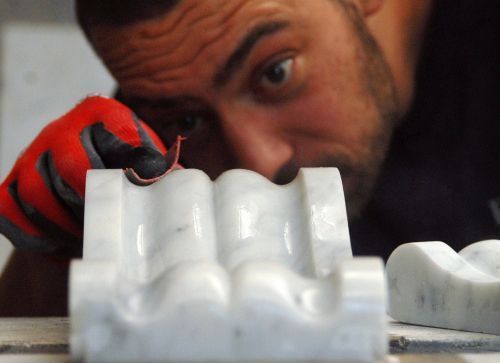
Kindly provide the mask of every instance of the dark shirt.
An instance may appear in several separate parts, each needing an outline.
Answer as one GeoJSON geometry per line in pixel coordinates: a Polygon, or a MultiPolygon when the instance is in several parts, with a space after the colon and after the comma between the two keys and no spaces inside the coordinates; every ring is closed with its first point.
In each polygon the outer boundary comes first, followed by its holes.
{"type": "Polygon", "coordinates": [[[388,256],[399,244],[418,241],[443,241],[458,251],[467,245],[480,240],[500,237],[500,6],[500,1],[492,0],[477,1],[436,0],[428,25],[423,49],[417,72],[416,91],[412,108],[394,134],[388,156],[372,197],[361,220],[349,221],[354,254],[388,256]]]}

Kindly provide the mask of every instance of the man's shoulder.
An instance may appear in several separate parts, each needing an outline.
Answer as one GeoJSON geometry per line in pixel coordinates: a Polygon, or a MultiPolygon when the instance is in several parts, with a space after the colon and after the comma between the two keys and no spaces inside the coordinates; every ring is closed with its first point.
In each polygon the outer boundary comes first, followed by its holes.
{"type": "Polygon", "coordinates": [[[500,237],[500,218],[494,217],[500,213],[500,168],[500,104],[498,100],[498,86],[500,82],[500,48],[497,43],[500,32],[500,1],[475,1],[445,0],[436,2],[434,12],[430,19],[426,39],[417,73],[414,101],[408,115],[395,132],[384,167],[363,218],[350,224],[355,251],[359,253],[382,253],[386,258],[397,245],[412,241],[441,240],[458,249],[478,240],[500,237]]]}

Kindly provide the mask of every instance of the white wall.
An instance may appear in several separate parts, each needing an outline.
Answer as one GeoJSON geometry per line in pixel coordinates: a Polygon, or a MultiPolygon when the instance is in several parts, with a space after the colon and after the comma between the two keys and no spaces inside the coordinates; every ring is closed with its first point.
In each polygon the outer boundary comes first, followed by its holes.
{"type": "MultiPolygon", "coordinates": [[[[19,153],[35,136],[46,123],[62,115],[87,94],[96,92],[104,94],[112,94],[113,82],[86,42],[75,24],[70,21],[59,22],[37,21],[6,21],[0,23],[1,86],[0,91],[0,178],[2,182],[19,153]]],[[[0,241],[0,272],[11,250],[10,243],[1,236],[0,241]]],[[[39,12],[55,10],[39,8],[39,12]]]]}

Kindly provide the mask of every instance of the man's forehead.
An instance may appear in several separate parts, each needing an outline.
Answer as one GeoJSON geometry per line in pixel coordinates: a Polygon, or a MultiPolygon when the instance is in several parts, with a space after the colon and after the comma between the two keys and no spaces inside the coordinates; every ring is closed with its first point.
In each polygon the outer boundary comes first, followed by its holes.
{"type": "MultiPolygon", "coordinates": [[[[305,4],[305,2],[294,0],[181,0],[168,14],[174,15],[175,14],[186,17],[193,16],[195,19],[199,14],[212,15],[219,13],[225,18],[242,13],[246,11],[260,10],[265,12],[277,10],[284,7],[294,7],[301,4],[305,4]]],[[[315,2],[319,0],[311,0],[315,2]]],[[[178,18],[173,20],[175,21],[179,19],[178,18]]]]}
{"type": "Polygon", "coordinates": [[[158,14],[147,19],[120,26],[116,26],[105,22],[94,25],[94,28],[100,29],[111,30],[117,33],[117,34],[140,30],[142,35],[146,36],[164,35],[170,33],[177,33],[188,30],[192,30],[200,26],[212,26],[216,25],[227,26],[232,24],[232,22],[238,22],[244,20],[250,21],[259,17],[268,17],[274,15],[280,16],[285,16],[293,14],[297,7],[307,8],[307,3],[295,0],[180,0],[175,6],[164,13],[158,14]]]}
{"type": "Polygon", "coordinates": [[[94,39],[94,45],[127,94],[134,90],[154,88],[156,83],[168,88],[165,92],[184,87],[187,79],[199,81],[202,77],[192,72],[202,72],[221,68],[231,55],[252,33],[263,34],[280,28],[294,16],[294,7],[299,3],[295,0],[182,0],[178,5],[161,17],[119,28],[103,29],[100,39],[94,39]]]}
{"type": "Polygon", "coordinates": [[[215,38],[221,38],[225,35],[232,34],[238,36],[237,30],[249,28],[255,23],[273,17],[285,20],[294,14],[297,4],[297,0],[182,0],[174,9],[155,21],[148,22],[143,24],[144,29],[142,34],[149,37],[160,36],[171,36],[187,44],[191,40],[211,41],[215,38]]]}

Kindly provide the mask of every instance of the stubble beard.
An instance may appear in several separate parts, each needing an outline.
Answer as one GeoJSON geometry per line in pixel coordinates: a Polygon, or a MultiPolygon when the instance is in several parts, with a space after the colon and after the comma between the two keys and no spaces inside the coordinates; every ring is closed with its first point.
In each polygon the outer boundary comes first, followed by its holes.
{"type": "Polygon", "coordinates": [[[337,0],[338,5],[346,15],[354,33],[355,38],[359,40],[359,51],[358,63],[364,87],[376,106],[378,120],[367,120],[367,122],[377,122],[380,126],[377,132],[367,142],[368,153],[360,160],[356,162],[340,155],[335,157],[335,160],[329,160],[329,165],[338,165],[345,182],[345,192],[349,219],[360,217],[371,196],[385,159],[393,131],[399,117],[399,102],[394,79],[392,73],[383,53],[378,44],[366,26],[363,18],[356,7],[350,1],[342,0],[337,0]]]}
{"type": "MultiPolygon", "coordinates": [[[[357,40],[359,49],[357,63],[361,79],[367,95],[372,99],[376,109],[375,115],[371,115],[366,121],[379,125],[376,131],[365,140],[364,151],[363,155],[356,155],[356,160],[350,155],[339,152],[321,157],[309,165],[300,165],[310,167],[337,167],[340,171],[344,188],[348,215],[350,220],[360,217],[370,199],[380,172],[386,157],[388,147],[394,127],[399,119],[399,103],[394,80],[391,71],[379,46],[367,28],[358,10],[351,2],[343,0],[332,1],[345,15],[352,28],[353,38],[357,40]]],[[[279,170],[274,179],[275,182],[282,184],[291,180],[297,173],[299,166],[291,161],[279,170]]]]}

